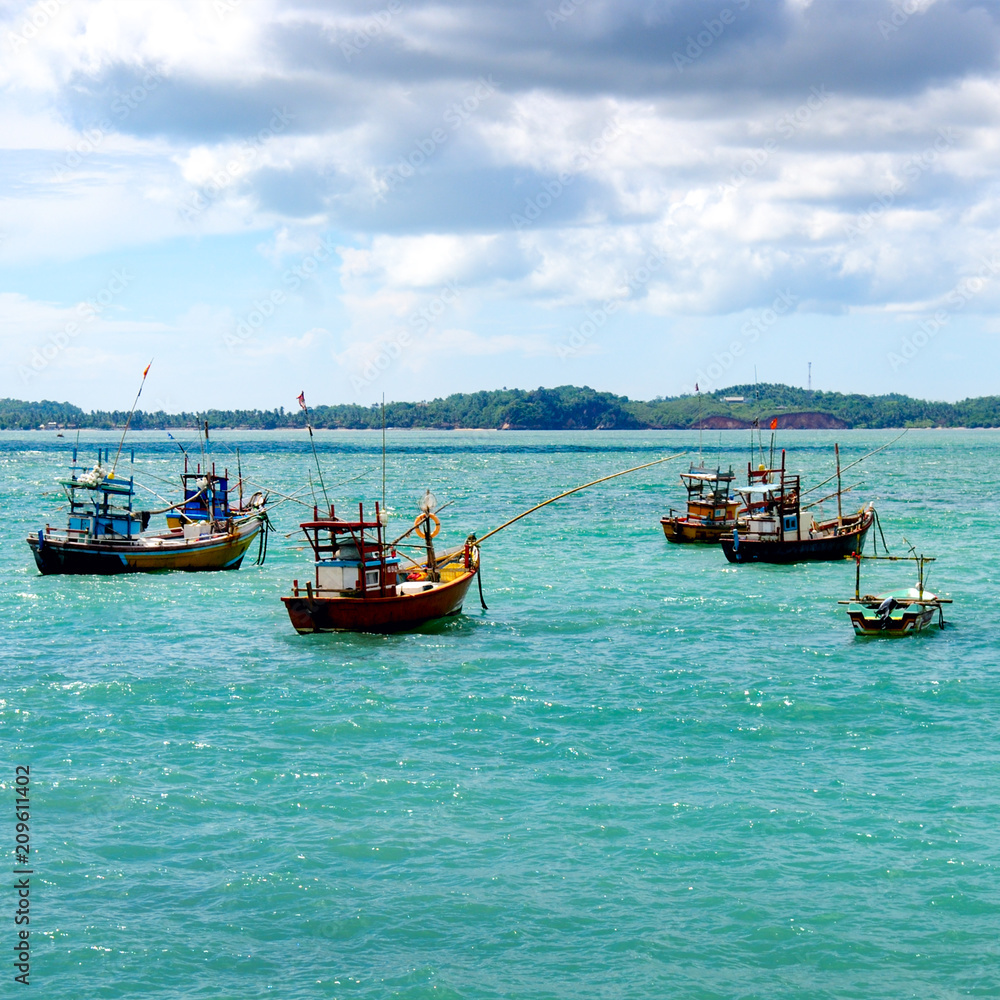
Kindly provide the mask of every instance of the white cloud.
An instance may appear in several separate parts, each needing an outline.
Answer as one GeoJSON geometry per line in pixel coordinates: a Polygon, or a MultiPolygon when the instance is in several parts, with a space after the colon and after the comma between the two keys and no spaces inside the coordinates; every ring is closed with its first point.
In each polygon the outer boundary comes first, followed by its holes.
{"type": "MultiPolygon", "coordinates": [[[[998,32],[977,8],[926,4],[888,39],[879,37],[872,9],[817,0],[753,6],[682,74],[670,56],[704,17],[702,5],[589,2],[553,31],[539,5],[405,3],[382,19],[355,4],[278,2],[137,4],[128,0],[74,0],[26,37],[16,34],[42,8],[24,4],[7,17],[0,68],[0,144],[5,150],[0,218],[0,260],[7,268],[48,267],[60,302],[60,269],[118,255],[148,278],[202,240],[218,240],[218,302],[193,291],[154,322],[139,303],[131,329],[149,335],[172,325],[193,339],[198,323],[217,332],[262,291],[250,286],[227,239],[245,236],[278,287],[283,270],[326,236],[339,244],[340,262],[300,292],[302,315],[287,311],[272,336],[256,337],[243,359],[277,355],[363,358],[407,329],[425,334],[407,363],[444,357],[547,356],[551,320],[614,298],[631,320],[698,315],[728,317],[772,300],[777,289],[793,285],[804,312],[932,308],[992,246],[1000,215],[995,178],[1000,139],[1000,83],[995,68],[998,32]],[[497,84],[452,130],[446,109],[473,93],[481,76],[497,84]],[[417,161],[411,177],[387,190],[386,173],[408,155],[417,161]],[[628,278],[654,250],[664,263],[632,289],[628,278]],[[421,316],[449,285],[459,291],[441,315],[421,316]],[[489,330],[491,318],[507,309],[517,330],[489,330]],[[261,138],[277,107],[290,118],[261,138]],[[118,103],[136,87],[145,91],[132,107],[118,103]],[[332,297],[341,311],[335,324],[326,313],[332,297]]],[[[16,279],[0,302],[29,332],[58,321],[61,307],[33,303],[16,279]]],[[[991,309],[993,297],[985,293],[967,306],[969,315],[991,309]]]]}

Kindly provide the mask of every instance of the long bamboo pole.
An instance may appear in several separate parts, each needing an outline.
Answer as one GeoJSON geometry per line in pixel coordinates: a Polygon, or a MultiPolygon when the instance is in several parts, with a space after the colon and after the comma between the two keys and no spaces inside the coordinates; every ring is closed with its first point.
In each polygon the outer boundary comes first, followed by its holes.
{"type": "MultiPolygon", "coordinates": [[[[838,495],[837,493],[832,493],[820,499],[801,506],[800,510],[807,510],[824,502],[832,499],[838,495]]],[[[862,483],[858,483],[842,489],[840,493],[845,494],[850,492],[865,484],[862,483]]]]}
{"type": "MultiPolygon", "coordinates": [[[[909,428],[900,435],[885,445],[871,452],[842,469],[841,473],[845,472],[871,457],[887,449],[907,435],[909,428]]],[[[834,480],[838,476],[835,474],[826,480],[803,492],[801,496],[805,496],[814,491],[821,488],[834,480]]]]}
{"type": "Polygon", "coordinates": [[[592,482],[573,488],[536,505],[488,532],[474,543],[480,545],[488,538],[519,520],[545,506],[558,500],[591,487],[628,474],[652,467],[685,456],[687,452],[683,452],[606,476],[592,482]]]}

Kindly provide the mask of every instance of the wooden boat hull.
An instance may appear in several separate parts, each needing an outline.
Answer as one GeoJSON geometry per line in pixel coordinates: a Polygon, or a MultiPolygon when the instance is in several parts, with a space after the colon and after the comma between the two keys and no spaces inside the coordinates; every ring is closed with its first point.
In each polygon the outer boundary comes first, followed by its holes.
{"type": "Polygon", "coordinates": [[[857,524],[836,535],[829,535],[799,540],[762,540],[740,537],[738,546],[731,534],[721,540],[721,546],[728,561],[732,563],[742,563],[759,562],[777,564],[790,564],[808,561],[833,561],[852,557],[863,550],[866,538],[874,520],[874,515],[866,511],[857,524]]]}
{"type": "Polygon", "coordinates": [[[476,567],[453,580],[425,592],[400,596],[339,597],[297,596],[282,597],[293,626],[301,634],[337,631],[388,633],[412,629],[433,620],[459,614],[468,590],[478,571],[476,567]]]}
{"type": "Polygon", "coordinates": [[[45,537],[40,546],[38,536],[29,536],[27,540],[41,574],[90,574],[103,575],[171,570],[192,571],[219,571],[239,568],[248,548],[261,531],[262,521],[255,519],[240,526],[233,532],[219,532],[194,539],[175,538],[163,533],[160,545],[150,545],[145,542],[81,540],[45,537]]]}
{"type": "Polygon", "coordinates": [[[916,605],[912,605],[898,611],[886,618],[879,618],[873,609],[868,609],[858,603],[848,607],[848,613],[856,635],[875,637],[900,637],[915,634],[934,624],[935,616],[939,615],[939,608],[916,605]]]}
{"type": "Polygon", "coordinates": [[[663,517],[661,522],[667,541],[678,544],[692,543],[713,544],[719,544],[726,536],[731,537],[734,524],[717,524],[713,525],[691,522],[683,518],[673,518],[663,517]]]}

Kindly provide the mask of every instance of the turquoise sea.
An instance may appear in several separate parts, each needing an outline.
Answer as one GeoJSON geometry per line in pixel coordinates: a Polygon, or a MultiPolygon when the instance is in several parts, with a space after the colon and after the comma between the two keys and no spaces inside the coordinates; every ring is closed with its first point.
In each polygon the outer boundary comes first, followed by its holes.
{"type": "MultiPolygon", "coordinates": [[[[902,536],[935,557],[928,586],[955,599],[948,628],[901,641],[855,640],[839,599],[853,595],[853,564],[730,567],[718,549],[668,546],[658,519],[684,499],[678,475],[688,458],[611,482],[548,506],[483,545],[484,612],[473,589],[462,617],[411,634],[296,636],[278,599],[310,564],[295,529],[306,508],[278,506],[266,564],[225,573],[103,578],[39,576],[24,537],[63,518],[55,480],[64,474],[73,440],[42,432],[0,435],[3,506],[0,671],[1,781],[9,797],[1,825],[13,865],[15,766],[31,766],[31,995],[52,1000],[103,998],[509,1000],[788,1000],[992,997],[1000,996],[1000,703],[997,499],[1000,495],[1000,432],[916,431],[845,476],[854,508],[875,499],[891,550],[905,555],[902,536]]],[[[680,449],[698,450],[697,433],[388,432],[388,501],[402,532],[426,486],[444,503],[442,538],[458,543],[567,488],[680,449]]],[[[238,442],[245,475],[285,492],[307,485],[313,460],[304,433],[216,433],[211,443],[214,460],[233,469],[238,442]]],[[[373,502],[381,492],[380,435],[362,432],[317,432],[325,481],[337,503],[373,502]]],[[[847,463],[894,437],[894,432],[783,432],[789,467],[811,485],[832,474],[835,439],[847,463]]],[[[180,453],[163,432],[134,434],[137,476],[176,477],[180,453]]],[[[15,875],[6,877],[2,995],[14,995],[15,875]]],[[[746,470],[748,434],[705,435],[706,457],[746,470]]],[[[866,566],[866,591],[911,583],[907,563],[866,566]]],[[[91,431],[80,436],[85,456],[118,439],[91,431]]],[[[176,435],[196,453],[194,433],[176,435]]]]}

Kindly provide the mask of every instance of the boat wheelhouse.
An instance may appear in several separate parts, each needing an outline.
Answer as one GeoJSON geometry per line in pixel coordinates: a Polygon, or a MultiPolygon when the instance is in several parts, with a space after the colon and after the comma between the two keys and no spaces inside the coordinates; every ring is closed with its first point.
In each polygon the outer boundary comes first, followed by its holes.
{"type": "Polygon", "coordinates": [[[325,518],[314,508],[313,520],[300,524],[315,557],[312,580],[293,581],[292,594],[282,598],[294,628],[301,634],[336,631],[391,632],[415,628],[429,621],[459,614],[470,584],[478,573],[479,553],[471,537],[459,550],[437,557],[432,541],[441,524],[429,510],[419,515],[411,531],[422,531],[428,557],[421,563],[399,555],[395,543],[385,541],[384,534],[387,518],[376,502],[374,519],[365,519],[363,504],[359,504],[357,519],[338,519],[333,504],[325,518]],[[412,565],[407,569],[400,564],[404,558],[412,565]]]}
{"type": "Polygon", "coordinates": [[[188,524],[207,522],[225,522],[232,514],[229,501],[229,483],[228,470],[217,476],[214,462],[203,474],[199,462],[194,472],[189,471],[188,455],[184,454],[184,470],[181,476],[183,500],[165,515],[169,528],[178,528],[188,524]]]}
{"type": "Polygon", "coordinates": [[[823,522],[816,522],[809,510],[803,507],[800,477],[789,473],[786,467],[786,453],[782,451],[781,467],[775,468],[760,467],[756,470],[748,466],[748,486],[735,489],[746,505],[746,518],[733,528],[731,536],[722,538],[721,545],[727,559],[732,563],[759,562],[788,564],[806,561],[825,561],[847,558],[863,550],[865,539],[875,519],[873,506],[823,522]]]}
{"type": "Polygon", "coordinates": [[[724,473],[720,467],[714,470],[692,464],[688,473],[682,473],[680,478],[687,492],[686,512],[682,514],[671,509],[669,515],[660,520],[667,540],[676,543],[704,543],[717,544],[736,527],[740,501],[730,493],[732,484],[736,477],[731,467],[724,473]]]}

